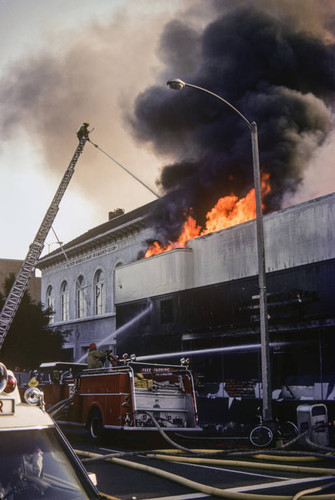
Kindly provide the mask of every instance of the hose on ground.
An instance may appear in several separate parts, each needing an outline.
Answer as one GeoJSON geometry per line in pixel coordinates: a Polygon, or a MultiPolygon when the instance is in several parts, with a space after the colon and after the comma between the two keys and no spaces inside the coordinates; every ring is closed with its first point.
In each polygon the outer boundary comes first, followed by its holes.
{"type": "Polygon", "coordinates": [[[136,411],[136,413],[146,414],[152,421],[154,425],[157,429],[162,437],[171,445],[175,448],[186,452],[192,454],[194,453],[192,449],[187,448],[180,445],[174,441],[165,433],[163,429],[159,424],[155,417],[150,413],[146,411],[142,410],[140,411],[136,411]]]}
{"type": "Polygon", "coordinates": [[[306,438],[306,443],[313,449],[317,449],[323,451],[327,453],[335,453],[335,449],[330,447],[324,446],[320,444],[314,442],[311,437],[313,431],[316,430],[316,431],[322,429],[322,427],[326,427],[324,423],[319,423],[309,429],[306,438]]]}
{"type": "MultiPolygon", "coordinates": [[[[202,456],[206,455],[206,453],[198,453],[191,449],[178,444],[174,441],[165,433],[163,429],[155,418],[151,413],[142,410],[137,413],[145,414],[150,418],[157,429],[163,438],[171,445],[175,448],[184,451],[193,455],[202,456]]],[[[226,455],[235,454],[246,454],[251,455],[255,453],[254,451],[247,451],[243,448],[235,448],[237,449],[225,450],[221,450],[216,452],[217,455],[222,455],[222,454],[226,455]]],[[[268,452],[265,448],[264,452],[268,452]]],[[[296,441],[296,439],[293,440],[296,441]]]]}
{"type": "MultiPolygon", "coordinates": [[[[200,452],[196,452],[189,448],[184,447],[180,445],[167,436],[163,429],[159,424],[157,420],[148,412],[142,411],[138,413],[143,413],[147,414],[152,421],[159,432],[166,441],[175,448],[197,456],[209,456],[208,453],[200,452]]],[[[283,451],[288,447],[297,442],[304,437],[310,435],[312,431],[320,427],[320,424],[317,424],[295,437],[287,443],[286,443],[275,450],[271,449],[272,450],[265,449],[261,450],[263,454],[270,454],[287,455],[288,451],[283,451]]],[[[234,449],[216,451],[214,455],[233,455],[249,456],[255,454],[255,450],[247,450],[239,448],[234,449]]],[[[301,454],[301,456],[311,455],[307,452],[292,452],[293,455],[301,454]]],[[[324,454],[318,454],[318,457],[324,458],[324,454]]],[[[335,451],[331,449],[327,449],[326,451],[335,451]]],[[[213,453],[210,453],[209,455],[213,457],[213,453]]],[[[335,458],[330,456],[328,458],[335,458]]]]}
{"type": "MultiPolygon", "coordinates": [[[[312,456],[310,452],[293,452],[289,454],[287,451],[285,455],[278,453],[274,454],[272,449],[272,455],[269,450],[269,454],[264,453],[260,454],[251,451],[245,454],[246,456],[250,456],[258,460],[266,459],[271,461],[284,462],[291,462],[297,461],[301,462],[310,461],[314,461],[320,459],[324,459],[335,458],[324,454],[314,453],[314,451],[312,456]]],[[[182,450],[154,450],[121,451],[113,452],[109,454],[99,455],[93,457],[85,458],[81,461],[86,462],[90,462],[102,460],[109,458],[131,457],[139,455],[146,456],[152,454],[157,454],[169,456],[173,456],[173,453],[177,453],[182,450]]],[[[194,450],[192,456],[199,458],[204,457],[222,456],[224,453],[219,453],[215,450],[208,450],[204,451],[194,450]]],[[[243,456],[243,453],[234,453],[233,456],[243,456]]],[[[184,457],[188,455],[180,455],[184,457]]]]}
{"type": "Polygon", "coordinates": [[[310,437],[308,435],[306,438],[306,443],[313,449],[317,449],[325,452],[326,453],[334,453],[335,451],[335,449],[329,447],[323,446],[312,441],[310,437]]]}
{"type": "Polygon", "coordinates": [[[306,497],[310,493],[316,493],[322,491],[331,487],[335,486],[335,482],[331,482],[333,483],[328,483],[327,485],[319,486],[317,487],[304,490],[301,491],[294,495],[295,496],[291,499],[293,500],[297,500],[303,497],[306,497]]]}
{"type": "MultiPolygon", "coordinates": [[[[138,470],[144,471],[172,481],[199,492],[209,495],[236,500],[292,500],[292,495],[264,495],[238,492],[221,489],[196,482],[175,474],[160,469],[130,461],[118,458],[105,458],[106,461],[114,463],[118,465],[125,466],[138,470]]],[[[306,496],[304,500],[334,500],[334,494],[322,494],[324,495],[313,496],[306,496]]],[[[86,457],[91,456],[97,457],[98,454],[83,451],[79,450],[75,450],[78,455],[81,455],[86,457]]],[[[101,457],[104,458],[103,454],[101,457]]]]}
{"type": "Polygon", "coordinates": [[[170,456],[159,454],[147,454],[148,457],[167,461],[171,461],[184,463],[203,464],[209,465],[230,466],[249,468],[255,468],[259,469],[281,471],[293,473],[299,473],[320,475],[333,476],[335,475],[335,469],[330,468],[312,467],[306,467],[291,465],[276,464],[263,462],[249,462],[241,460],[219,459],[196,457],[170,456]]]}
{"type": "MultiPolygon", "coordinates": [[[[137,412],[138,413],[144,414],[148,415],[159,432],[164,439],[171,445],[175,448],[181,451],[185,452],[189,454],[196,454],[193,449],[186,448],[173,441],[164,431],[155,418],[148,412],[142,410],[137,412]]],[[[106,455],[100,455],[96,457],[93,457],[82,460],[86,462],[90,461],[90,462],[103,459],[112,458],[116,458],[122,456],[132,456],[140,454],[143,455],[147,455],[153,452],[153,450],[143,450],[139,451],[116,452],[106,455]]]]}
{"type": "MultiPolygon", "coordinates": [[[[301,461],[303,457],[306,459],[311,459],[311,455],[310,452],[304,451],[284,451],[280,448],[275,450],[271,449],[258,450],[258,454],[255,454],[255,450],[249,450],[241,449],[201,451],[183,447],[171,439],[164,431],[155,418],[149,412],[139,411],[138,413],[144,413],[148,415],[164,439],[177,450],[190,454],[195,457],[201,457],[226,456],[252,456],[256,458],[259,456],[259,451],[261,451],[264,456],[268,455],[271,456],[270,460],[285,461],[299,460],[301,461]]],[[[114,452],[110,454],[98,456],[94,458],[88,458],[83,460],[84,462],[101,460],[101,458],[111,458],[135,456],[139,454],[144,455],[149,455],[156,451],[154,450],[142,450],[138,451],[114,452]]],[[[313,452],[313,458],[322,458],[335,459],[335,456],[318,453],[313,452]]],[[[320,425],[318,424],[310,429],[308,429],[297,437],[300,439],[320,425]]],[[[160,452],[161,455],[171,456],[172,450],[168,452],[160,452]]],[[[297,441],[295,437],[293,441],[297,441]]]]}
{"type": "MultiPolygon", "coordinates": [[[[293,461],[308,462],[317,461],[320,459],[335,459],[334,456],[318,453],[307,451],[294,451],[268,450],[263,451],[260,453],[255,453],[255,449],[251,451],[245,452],[245,456],[250,456],[256,459],[262,460],[265,459],[272,461],[285,462],[295,462],[293,461]]],[[[235,452],[230,454],[224,451],[220,452],[216,450],[194,450],[194,456],[201,457],[226,456],[243,456],[243,452],[237,453],[235,452]]],[[[166,454],[168,456],[174,453],[182,453],[177,450],[151,450],[149,453],[155,452],[156,453],[166,454]]],[[[149,451],[141,452],[141,454],[147,454],[149,451]]]]}

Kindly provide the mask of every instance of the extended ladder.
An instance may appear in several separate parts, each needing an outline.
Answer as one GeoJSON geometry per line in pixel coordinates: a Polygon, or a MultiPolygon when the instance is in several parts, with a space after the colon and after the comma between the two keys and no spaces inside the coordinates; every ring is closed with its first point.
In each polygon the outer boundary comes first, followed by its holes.
{"type": "Polygon", "coordinates": [[[87,128],[87,124],[83,124],[79,130],[84,130],[83,134],[78,135],[79,143],[59,186],[42,222],[33,242],[30,246],[26,257],[17,276],[6,300],[0,315],[0,350],[4,341],[13,319],[28,285],[33,272],[44,247],[45,240],[56,217],[59,207],[60,202],[65,192],[74,172],[75,166],[82,152],[87,140],[89,140],[87,128]]]}

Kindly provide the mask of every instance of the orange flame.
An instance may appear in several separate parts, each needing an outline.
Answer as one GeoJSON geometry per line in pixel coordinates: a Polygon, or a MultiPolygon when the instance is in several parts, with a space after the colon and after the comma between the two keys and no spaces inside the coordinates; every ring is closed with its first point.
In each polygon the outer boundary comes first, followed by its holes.
{"type": "MultiPolygon", "coordinates": [[[[195,220],[192,216],[188,215],[183,227],[183,230],[177,242],[170,242],[167,246],[162,246],[156,241],[150,246],[145,254],[145,258],[177,248],[182,248],[186,246],[187,241],[196,237],[205,235],[254,219],[256,216],[255,190],[251,189],[245,197],[240,199],[235,195],[231,195],[220,198],[214,207],[206,214],[206,226],[203,230],[197,225],[195,220]]],[[[262,197],[270,191],[269,174],[264,174],[262,177],[262,197]]]]}

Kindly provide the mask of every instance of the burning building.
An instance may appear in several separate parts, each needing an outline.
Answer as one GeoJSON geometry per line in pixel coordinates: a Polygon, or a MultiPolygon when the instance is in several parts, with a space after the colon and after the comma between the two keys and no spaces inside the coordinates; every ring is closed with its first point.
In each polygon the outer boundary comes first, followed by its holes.
{"type": "MultiPolygon", "coordinates": [[[[300,14],[285,1],[275,8],[274,2],[213,2],[217,15],[199,28],[184,18],[167,24],[161,39],[160,54],[165,65],[162,75],[165,81],[178,77],[194,86],[177,93],[160,85],[149,87],[137,97],[131,122],[134,133],[141,142],[150,144],[157,154],[175,159],[163,168],[158,183],[164,195],[154,206],[150,221],[155,235],[146,254],[149,259],[120,268],[116,272],[117,325],[121,325],[145,307],[150,299],[150,311],[137,327],[136,336],[137,351],[146,355],[163,351],[192,353],[192,362],[198,371],[201,390],[207,399],[207,406],[219,399],[226,401],[211,412],[217,416],[240,398],[260,395],[259,328],[259,302],[255,226],[255,214],[249,130],[233,111],[206,93],[197,91],[196,87],[206,89],[228,101],[249,120],[258,124],[265,238],[266,272],[274,397],[281,399],[334,399],[334,381],[332,365],[334,322],[334,294],[330,280],[334,273],[333,195],[282,210],[285,200],[296,193],[302,185],[307,167],[313,162],[315,170],[317,156],[334,132],[333,108],[335,85],[334,34],[323,9],[315,14],[315,25],[303,12],[305,4],[300,3],[300,14]],[[188,47],[186,51],[176,50],[176,40],[179,47],[188,47]]],[[[121,351],[131,347],[131,338],[124,334],[118,340],[121,351]]],[[[329,154],[322,165],[333,163],[329,154]]]]}
{"type": "MultiPolygon", "coordinates": [[[[259,304],[255,219],[190,240],[184,248],[176,248],[118,268],[115,273],[115,294],[117,327],[126,323],[150,305],[150,310],[132,331],[125,331],[118,338],[118,352],[135,351],[139,355],[147,356],[158,354],[173,358],[187,356],[191,357],[193,369],[199,374],[199,392],[207,399],[206,408],[214,407],[212,413],[217,419],[220,414],[225,417],[245,400],[250,400],[261,394],[259,304]]],[[[273,397],[278,400],[298,402],[304,399],[335,401],[335,377],[333,368],[335,321],[335,290],[333,285],[335,269],[335,239],[334,226],[335,196],[332,194],[264,216],[267,293],[272,372],[273,397]]]]}
{"type": "MultiPolygon", "coordinates": [[[[261,393],[259,311],[255,219],[195,237],[169,251],[164,251],[150,257],[144,256],[156,233],[151,225],[151,215],[157,201],[131,212],[115,217],[45,256],[38,262],[42,273],[42,302],[55,310],[52,326],[57,326],[68,333],[64,353],[66,359],[85,359],[88,345],[93,341],[102,347],[111,348],[120,355],[126,352],[153,359],[163,358],[176,362],[182,357],[190,357],[199,382],[198,391],[207,404],[199,406],[208,409],[215,420],[236,419],[244,403],[254,412],[261,393]]],[[[271,354],[273,397],[289,404],[308,399],[326,401],[330,406],[335,398],[335,377],[333,368],[335,321],[335,235],[334,230],[335,194],[325,196],[266,215],[264,220],[267,293],[271,354]]]]}
{"type": "MultiPolygon", "coordinates": [[[[302,185],[307,168],[317,164],[318,156],[334,133],[335,54],[333,29],[328,19],[335,8],[328,2],[319,6],[314,25],[304,10],[311,7],[311,2],[299,2],[301,10],[292,7],[292,2],[272,2],[210,1],[211,15],[192,25],[192,12],[166,24],[158,51],[163,65],[160,84],[146,89],[137,97],[133,111],[127,117],[135,136],[143,143],[150,143],[155,153],[170,158],[158,181],[162,197],[151,205],[123,215],[90,231],[65,246],[69,263],[60,249],[41,259],[42,279],[42,300],[55,308],[54,322],[69,331],[68,344],[72,356],[78,360],[90,342],[111,345],[120,353],[132,351],[139,355],[190,355],[199,380],[198,390],[218,420],[233,411],[241,398],[254,398],[261,393],[259,351],[259,293],[257,277],[255,214],[249,129],[235,114],[210,96],[191,89],[178,94],[163,86],[162,82],[177,77],[222,96],[258,126],[264,220],[267,293],[274,397],[285,401],[306,399],[334,401],[335,383],[332,357],[334,352],[334,193],[283,210],[285,198],[294,195],[302,185]]],[[[323,164],[334,162],[328,154],[323,164]]]]}
{"type": "MultiPolygon", "coordinates": [[[[179,239],[190,216],[195,220],[193,230],[200,226],[202,232],[208,222],[207,217],[219,201],[233,195],[237,201],[244,199],[253,187],[251,147],[249,129],[233,110],[208,94],[191,88],[176,92],[161,84],[176,77],[221,96],[241,112],[250,122],[255,121],[258,128],[261,174],[266,187],[263,196],[264,213],[281,210],[284,199],[299,190],[311,160],[317,165],[317,156],[334,130],[333,108],[335,87],[335,66],[334,33],[327,18],[330,11],[334,13],[334,6],[306,12],[311,6],[309,2],[299,2],[300,8],[293,9],[289,2],[264,2],[257,0],[250,5],[242,0],[210,3],[216,15],[203,26],[194,26],[187,15],[167,24],[161,38],[159,52],[164,68],[161,82],[143,91],[137,98],[130,121],[134,135],[143,144],[149,144],[159,156],[173,158],[162,170],[158,183],[165,197],[156,204],[152,217],[152,222],[158,242],[164,247],[179,239]],[[315,23],[310,22],[313,12],[315,23]]],[[[329,154],[323,161],[323,166],[333,163],[329,154]]]]}

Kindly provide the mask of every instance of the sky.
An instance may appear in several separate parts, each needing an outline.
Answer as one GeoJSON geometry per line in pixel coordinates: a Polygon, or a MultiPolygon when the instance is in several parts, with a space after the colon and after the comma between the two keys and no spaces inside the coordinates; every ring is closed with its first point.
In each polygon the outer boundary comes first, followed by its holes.
{"type": "MultiPolygon", "coordinates": [[[[160,63],[155,50],[162,27],[167,20],[178,13],[180,1],[134,0],[98,0],[94,1],[60,0],[49,2],[42,0],[0,0],[0,99],[8,114],[0,120],[1,139],[0,150],[0,200],[1,206],[0,231],[1,235],[0,258],[24,259],[78,143],[76,132],[82,122],[89,121],[93,141],[155,191],[155,183],[162,161],[147,148],[136,142],[124,122],[123,114],[137,94],[149,84],[156,81],[160,63]]],[[[60,241],[66,242],[95,226],[108,220],[108,212],[120,207],[129,211],[155,199],[154,195],[93,146],[88,143],[77,164],[75,173],[62,201],[53,227],[60,241]]],[[[44,252],[57,249],[55,234],[51,231],[47,238],[44,252]]]]}
{"type": "MultiPolygon", "coordinates": [[[[321,33],[325,43],[334,42],[332,30],[320,28],[322,10],[334,15],[328,0],[265,1],[229,0],[96,0],[53,0],[0,0],[0,100],[1,104],[0,183],[0,258],[24,259],[77,145],[76,131],[83,121],[90,122],[91,139],[112,157],[144,182],[149,190],[126,173],[112,160],[88,143],[76,166],[75,173],[61,203],[53,228],[47,237],[44,253],[57,248],[56,235],[60,241],[67,242],[88,230],[108,220],[108,212],[120,207],[129,211],[154,200],[153,190],[163,195],[162,184],[157,184],[164,166],[176,162],[181,147],[167,147],[168,137],[142,138],[147,119],[134,117],[138,96],[149,95],[150,100],[155,99],[155,92],[148,93],[147,89],[159,89],[167,94],[166,79],[195,74],[194,68],[200,57],[198,52],[200,33],[219,16],[226,15],[237,5],[257,5],[278,16],[288,7],[291,22],[308,24],[308,29],[315,34],[321,33]],[[167,38],[176,26],[178,35],[172,40],[167,38]]],[[[309,149],[297,188],[281,197],[281,207],[305,201],[335,191],[334,159],[335,155],[335,132],[333,110],[328,100],[321,110],[330,127],[319,139],[313,134],[314,147],[309,149]]],[[[157,113],[150,123],[151,129],[160,129],[160,118],[157,113]]],[[[189,148],[186,140],[182,148],[189,148]]]]}

